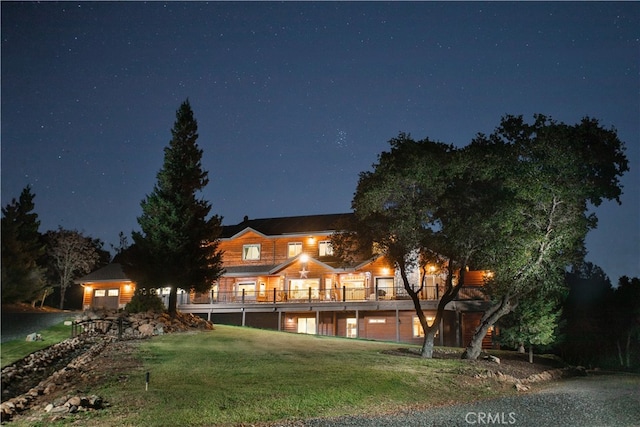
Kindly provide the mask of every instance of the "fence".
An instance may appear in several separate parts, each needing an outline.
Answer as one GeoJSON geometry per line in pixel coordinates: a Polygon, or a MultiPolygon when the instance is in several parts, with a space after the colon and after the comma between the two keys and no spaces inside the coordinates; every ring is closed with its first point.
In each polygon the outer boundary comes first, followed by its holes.
{"type": "MultiPolygon", "coordinates": [[[[339,302],[393,300],[400,300],[411,299],[403,287],[384,287],[376,286],[372,288],[343,286],[330,289],[319,289],[315,286],[304,289],[290,289],[286,290],[274,289],[259,291],[242,289],[237,291],[213,291],[201,294],[192,294],[184,293],[178,295],[178,304],[240,303],[245,304],[255,303],[306,302],[339,302]]],[[[480,300],[487,299],[484,290],[480,287],[462,287],[459,292],[457,300],[480,300]]],[[[417,294],[421,300],[438,300],[442,293],[442,289],[436,286],[426,286],[417,294]]]]}
{"type": "Polygon", "coordinates": [[[90,319],[78,321],[73,321],[71,327],[71,338],[84,334],[97,335],[105,335],[111,331],[117,329],[118,339],[121,339],[125,328],[130,324],[121,317],[110,317],[112,318],[90,319]]]}

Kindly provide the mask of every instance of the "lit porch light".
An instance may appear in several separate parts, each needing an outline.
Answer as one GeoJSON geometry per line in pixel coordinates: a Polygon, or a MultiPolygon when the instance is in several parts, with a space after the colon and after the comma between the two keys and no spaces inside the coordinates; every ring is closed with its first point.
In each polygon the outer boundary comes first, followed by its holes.
{"type": "Polygon", "coordinates": [[[309,256],[305,253],[303,253],[302,255],[301,253],[300,260],[303,264],[304,263],[308,262],[309,258],[309,256]]]}
{"type": "Polygon", "coordinates": [[[92,291],[92,287],[90,286],[86,286],[85,289],[85,293],[90,293],[92,291]]]}

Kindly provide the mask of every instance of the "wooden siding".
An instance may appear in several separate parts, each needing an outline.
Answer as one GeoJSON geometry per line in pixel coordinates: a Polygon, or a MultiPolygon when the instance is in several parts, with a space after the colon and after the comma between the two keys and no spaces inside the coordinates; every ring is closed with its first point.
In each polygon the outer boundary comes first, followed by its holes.
{"type": "Polygon", "coordinates": [[[123,308],[132,298],[135,291],[135,284],[132,282],[101,282],[99,283],[88,283],[84,284],[83,297],[83,308],[89,308],[93,306],[93,301],[94,291],[97,289],[102,289],[106,290],[111,289],[119,289],[118,298],[118,308],[123,308]]]}
{"type": "Polygon", "coordinates": [[[288,255],[289,243],[302,243],[302,253],[306,253],[313,258],[318,258],[319,254],[318,243],[322,241],[330,240],[330,235],[325,234],[307,235],[282,236],[264,236],[253,231],[248,231],[235,238],[221,240],[219,244],[219,249],[224,251],[223,258],[224,265],[228,267],[265,265],[276,265],[284,263],[290,258],[288,255]],[[261,244],[260,260],[242,260],[242,254],[243,246],[249,244],[261,244]]]}
{"type": "MultiPolygon", "coordinates": [[[[461,314],[462,322],[462,328],[463,346],[466,347],[471,341],[476,329],[480,323],[483,313],[479,312],[469,312],[461,314]]],[[[493,347],[493,334],[490,332],[488,332],[483,339],[482,344],[482,348],[489,349],[493,347]]]]}

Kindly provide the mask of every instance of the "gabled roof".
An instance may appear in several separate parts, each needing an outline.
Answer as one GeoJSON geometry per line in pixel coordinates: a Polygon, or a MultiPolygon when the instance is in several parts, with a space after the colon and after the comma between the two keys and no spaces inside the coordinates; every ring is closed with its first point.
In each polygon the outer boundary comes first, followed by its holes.
{"type": "Polygon", "coordinates": [[[101,282],[132,281],[126,275],[123,270],[121,264],[117,263],[111,263],[87,275],[75,280],[75,283],[92,283],[101,282]]]}
{"type": "MultiPolygon", "coordinates": [[[[294,258],[289,259],[282,263],[273,267],[269,272],[269,274],[275,274],[284,269],[297,262],[301,262],[302,253],[294,258]]],[[[332,272],[336,272],[346,270],[344,269],[339,269],[334,266],[309,256],[308,261],[320,266],[323,268],[332,272]]]]}
{"type": "Polygon", "coordinates": [[[221,238],[230,238],[248,228],[268,236],[295,234],[330,233],[336,230],[340,221],[347,220],[354,215],[351,213],[343,213],[341,214],[335,214],[315,215],[271,218],[253,219],[248,219],[246,216],[244,221],[238,224],[234,225],[223,226],[221,238]]]}

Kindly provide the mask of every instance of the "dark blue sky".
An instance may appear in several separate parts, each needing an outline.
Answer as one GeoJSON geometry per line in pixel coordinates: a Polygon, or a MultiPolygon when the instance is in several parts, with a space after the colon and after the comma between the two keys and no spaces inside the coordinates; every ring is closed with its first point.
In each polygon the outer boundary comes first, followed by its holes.
{"type": "Polygon", "coordinates": [[[188,97],[198,121],[204,167],[211,177],[204,196],[227,224],[238,223],[245,214],[253,218],[348,212],[360,171],[369,170],[379,154],[399,131],[464,146],[479,132],[490,133],[504,114],[545,114],[571,124],[588,115],[599,119],[605,127],[614,126],[627,145],[632,171],[625,176],[623,204],[607,203],[596,210],[601,223],[588,237],[588,259],[601,266],[615,283],[620,275],[640,276],[640,147],[640,3],[555,3],[388,3],[376,2],[232,3],[156,2],[19,3],[2,2],[2,206],[18,195],[24,186],[32,184],[42,232],[62,225],[117,245],[119,231],[138,229],[139,203],[153,188],[179,104],[188,97]]]}

